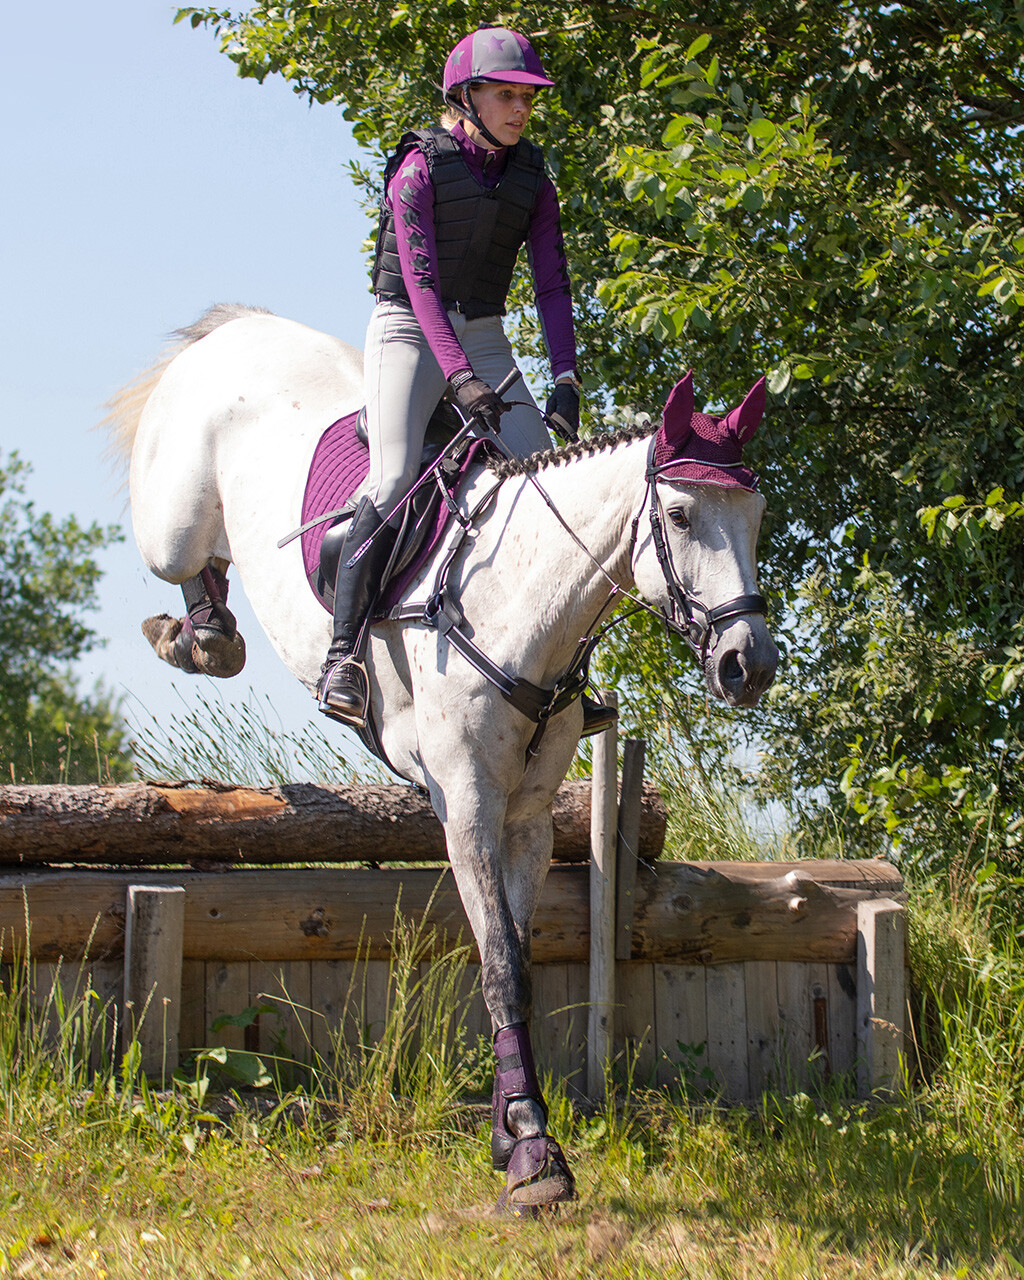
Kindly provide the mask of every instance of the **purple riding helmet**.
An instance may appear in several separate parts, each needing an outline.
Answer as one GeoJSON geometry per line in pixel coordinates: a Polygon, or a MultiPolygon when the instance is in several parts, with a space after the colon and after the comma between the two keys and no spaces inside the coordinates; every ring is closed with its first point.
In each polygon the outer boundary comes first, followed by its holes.
{"type": "Polygon", "coordinates": [[[443,88],[446,102],[466,116],[496,148],[502,145],[483,125],[472,101],[470,86],[475,80],[532,85],[538,88],[550,88],[555,83],[546,76],[538,56],[527,39],[521,35],[504,27],[484,27],[463,38],[451,51],[444,67],[443,88]]]}

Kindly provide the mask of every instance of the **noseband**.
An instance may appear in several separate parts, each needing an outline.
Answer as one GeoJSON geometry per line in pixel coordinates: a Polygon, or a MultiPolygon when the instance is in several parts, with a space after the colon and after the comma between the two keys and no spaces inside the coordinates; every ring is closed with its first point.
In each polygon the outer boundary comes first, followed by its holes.
{"type": "MultiPolygon", "coordinates": [[[[681,636],[704,667],[716,624],[742,616],[767,614],[767,601],[759,593],[736,597],[710,609],[690,596],[676,574],[667,543],[657,491],[657,482],[660,474],[679,465],[681,459],[675,458],[659,467],[655,463],[656,434],[651,439],[648,449],[646,471],[647,493],[650,497],[649,516],[653,543],[669,594],[669,607],[659,610],[667,628],[681,636]]],[[[628,561],[632,570],[637,540],[639,523],[643,510],[643,503],[633,521],[628,561]]]]}

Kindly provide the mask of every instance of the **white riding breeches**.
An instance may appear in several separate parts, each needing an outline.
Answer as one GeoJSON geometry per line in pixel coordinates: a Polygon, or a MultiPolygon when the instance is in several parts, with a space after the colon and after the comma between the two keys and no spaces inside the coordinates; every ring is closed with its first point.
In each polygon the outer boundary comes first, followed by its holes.
{"type": "MultiPolygon", "coordinates": [[[[370,469],[364,491],[382,514],[389,514],[418,477],[427,422],[446,388],[445,378],[410,307],[395,302],[380,302],[374,309],[368,327],[364,357],[364,380],[370,459],[370,469]]],[[[476,375],[495,389],[514,367],[515,359],[499,316],[469,320],[459,312],[449,312],[449,319],[476,375]]],[[[523,379],[513,386],[505,398],[521,402],[501,417],[501,440],[516,456],[525,456],[552,446],[541,415],[523,379]]]]}

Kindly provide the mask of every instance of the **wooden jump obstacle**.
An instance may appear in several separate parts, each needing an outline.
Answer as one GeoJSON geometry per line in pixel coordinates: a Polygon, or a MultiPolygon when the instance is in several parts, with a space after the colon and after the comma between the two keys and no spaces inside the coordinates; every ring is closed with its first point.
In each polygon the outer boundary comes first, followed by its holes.
{"type": "MultiPolygon", "coordinates": [[[[112,787],[0,787],[0,963],[30,952],[38,990],[84,983],[120,1011],[120,1025],[137,1031],[146,1071],[160,1077],[196,1048],[218,1045],[309,1060],[313,1050],[326,1058],[352,988],[364,991],[366,1026],[345,1028],[346,1036],[367,1035],[385,1018],[396,902],[405,918],[438,927],[436,950],[472,939],[445,857],[441,829],[425,800],[411,787],[221,787],[139,783],[112,787]],[[269,1000],[281,1013],[211,1032],[213,1022],[269,1000]],[[331,867],[282,865],[327,862],[361,864],[331,867]]],[[[555,853],[534,926],[534,1042],[540,1064],[595,1101],[603,1093],[606,1062],[629,1058],[635,1085],[679,1083],[741,1102],[772,1088],[790,1092],[843,1073],[860,1094],[897,1085],[906,1015],[904,895],[900,875],[885,861],[661,862],[666,815],[657,791],[643,783],[643,743],[627,742],[619,787],[615,734],[595,739],[593,783],[566,783],[557,799],[555,853]]],[[[477,982],[464,1022],[470,1035],[491,1033],[477,982]]],[[[466,975],[472,986],[479,972],[474,951],[466,975]]]]}

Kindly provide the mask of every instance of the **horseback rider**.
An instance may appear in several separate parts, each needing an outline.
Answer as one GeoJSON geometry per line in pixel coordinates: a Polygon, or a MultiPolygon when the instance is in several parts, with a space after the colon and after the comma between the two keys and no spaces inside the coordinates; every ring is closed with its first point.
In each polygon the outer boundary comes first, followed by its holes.
{"type": "MultiPolygon", "coordinates": [[[[443,69],[445,109],[440,125],[404,133],[386,166],[372,282],[377,301],[367,332],[364,373],[370,466],[365,492],[350,521],[340,554],[335,586],[333,637],[316,691],[319,711],[346,723],[364,722],[369,691],[355,649],[394,549],[400,521],[395,508],[417,478],[428,420],[446,388],[462,411],[501,435],[505,446],[520,457],[551,446],[542,418],[527,389],[516,392],[520,403],[509,409],[493,390],[516,365],[501,322],[519,249],[527,243],[537,305],[554,384],[545,410],[563,436],[577,438],[580,398],[570,286],[555,188],[545,172],[542,150],[522,137],[538,91],[553,86],[527,38],[506,28],[489,26],[463,38],[452,50],[443,69]]],[[[585,733],[607,728],[616,712],[585,698],[585,733]]]]}

